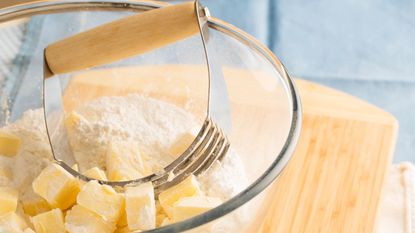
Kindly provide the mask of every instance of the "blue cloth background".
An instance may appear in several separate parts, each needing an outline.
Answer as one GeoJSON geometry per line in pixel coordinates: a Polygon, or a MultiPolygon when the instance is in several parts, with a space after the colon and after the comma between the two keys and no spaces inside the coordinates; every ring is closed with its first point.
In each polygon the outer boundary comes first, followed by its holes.
{"type": "Polygon", "coordinates": [[[212,15],[225,20],[243,29],[256,37],[269,46],[285,65],[291,75],[317,82],[339,89],[366,100],[392,113],[398,120],[400,124],[400,130],[394,162],[407,160],[415,162],[415,108],[415,0],[401,0],[397,1],[387,0],[344,0],[340,1],[318,0],[205,0],[204,4],[210,8],[212,15]]]}

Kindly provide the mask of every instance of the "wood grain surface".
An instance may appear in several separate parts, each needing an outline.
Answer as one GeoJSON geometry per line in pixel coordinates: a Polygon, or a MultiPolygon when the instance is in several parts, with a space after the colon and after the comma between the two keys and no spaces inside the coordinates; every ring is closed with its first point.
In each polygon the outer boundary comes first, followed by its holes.
{"type": "Polygon", "coordinates": [[[396,140],[398,125],[394,117],[382,110],[352,96],[315,84],[301,80],[296,80],[303,104],[303,124],[301,136],[295,153],[282,174],[270,189],[270,208],[262,225],[261,232],[367,232],[374,232],[375,222],[383,184],[393,153],[396,140]]]}

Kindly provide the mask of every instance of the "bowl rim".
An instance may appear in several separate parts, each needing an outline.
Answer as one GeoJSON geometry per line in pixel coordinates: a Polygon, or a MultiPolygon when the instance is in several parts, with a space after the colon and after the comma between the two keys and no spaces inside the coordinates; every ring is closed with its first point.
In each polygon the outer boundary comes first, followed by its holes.
{"type": "MultiPolygon", "coordinates": [[[[238,28],[222,20],[213,17],[208,20],[210,28],[221,32],[236,39],[262,55],[277,71],[280,75],[283,84],[289,97],[291,110],[292,108],[290,129],[284,144],[281,150],[277,155],[275,159],[262,175],[241,192],[217,207],[204,213],[186,220],[144,232],[159,233],[184,231],[199,227],[222,217],[242,206],[260,193],[272,183],[280,174],[287,164],[293,153],[298,142],[302,123],[302,111],[300,97],[293,81],[280,61],[268,48],[252,36],[238,28]]],[[[55,0],[24,0],[22,1],[6,1],[0,4],[0,23],[19,18],[38,14],[53,13],[60,11],[67,11],[88,8],[88,10],[97,9],[106,10],[104,9],[127,11],[127,10],[142,11],[162,7],[170,4],[164,2],[150,1],[116,0],[79,0],[75,1],[55,0]]]]}

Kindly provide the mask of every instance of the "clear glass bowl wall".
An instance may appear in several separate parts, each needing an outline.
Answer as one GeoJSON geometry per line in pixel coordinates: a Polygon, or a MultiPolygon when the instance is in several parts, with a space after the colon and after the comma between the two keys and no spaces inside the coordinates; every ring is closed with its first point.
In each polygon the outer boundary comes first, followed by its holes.
{"type": "MultiPolygon", "coordinates": [[[[292,154],[299,135],[301,120],[301,112],[298,96],[292,81],[277,58],[263,46],[247,34],[225,22],[212,18],[209,22],[210,43],[214,45],[212,52],[217,63],[221,65],[227,91],[227,116],[230,120],[227,125],[220,125],[227,130],[232,146],[242,158],[250,183],[241,193],[212,210],[188,220],[153,230],[152,232],[167,232],[188,230],[192,232],[256,232],[267,212],[272,195],[272,189],[266,188],[280,174],[292,154]]],[[[130,14],[158,7],[166,3],[130,1],[28,1],[14,5],[6,1],[0,5],[0,36],[2,44],[10,44],[11,61],[0,61],[0,80],[1,96],[0,127],[19,118],[24,111],[42,107],[43,49],[49,43],[84,30],[130,14]],[[8,37],[8,32],[19,31],[15,36],[8,37]]],[[[178,62],[167,55],[156,52],[146,56],[153,59],[136,60],[135,66],[146,67],[151,66],[158,59],[158,65],[177,66],[196,65],[190,59],[178,62]]],[[[125,62],[115,64],[110,68],[129,67],[132,63],[125,62]]],[[[170,49],[178,53],[184,48],[179,45],[170,49]]],[[[182,72],[195,72],[184,68],[182,72]]],[[[216,119],[221,122],[219,114],[216,119]]]]}

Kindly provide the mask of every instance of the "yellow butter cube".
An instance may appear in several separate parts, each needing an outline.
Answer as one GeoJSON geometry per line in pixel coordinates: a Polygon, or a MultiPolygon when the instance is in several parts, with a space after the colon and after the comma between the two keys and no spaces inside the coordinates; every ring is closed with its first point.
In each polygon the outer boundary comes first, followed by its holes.
{"type": "Polygon", "coordinates": [[[51,164],[43,170],[37,178],[33,181],[32,185],[34,192],[42,197],[53,207],[57,207],[64,210],[72,206],[76,201],[76,197],[80,190],[80,184],[79,180],[74,177],[60,166],[56,164],[51,164]]]}
{"type": "Polygon", "coordinates": [[[80,115],[75,112],[71,112],[65,117],[64,124],[68,132],[68,133],[72,133],[76,126],[79,125],[79,124],[81,120],[81,115],[80,115]]]}
{"type": "Polygon", "coordinates": [[[31,218],[31,220],[35,229],[36,233],[65,233],[65,228],[64,223],[63,214],[61,210],[57,208],[41,214],[35,216],[31,218]]]}
{"type": "Polygon", "coordinates": [[[184,197],[194,196],[200,194],[201,192],[200,188],[195,176],[191,175],[184,180],[180,183],[164,191],[159,194],[159,200],[160,204],[163,208],[164,212],[165,211],[169,218],[172,218],[172,208],[175,202],[184,197]]]}
{"type": "Polygon", "coordinates": [[[148,182],[135,187],[127,187],[125,193],[125,202],[126,212],[127,216],[128,228],[132,230],[149,230],[155,228],[156,224],[156,210],[154,194],[154,188],[151,182],[148,182]]]}
{"type": "Polygon", "coordinates": [[[17,214],[15,213],[8,213],[8,214],[1,216],[0,217],[0,232],[9,233],[18,233],[22,232],[26,227],[27,229],[27,224],[24,219],[17,214]]]}
{"type": "Polygon", "coordinates": [[[145,170],[142,160],[140,151],[137,142],[128,141],[126,142],[111,142],[108,148],[106,156],[106,161],[107,175],[109,180],[114,181],[123,181],[137,179],[143,177],[145,170]]]}
{"type": "Polygon", "coordinates": [[[89,169],[82,174],[88,177],[93,179],[106,181],[107,179],[107,177],[104,171],[97,167],[92,167],[94,168],[89,169]]]}
{"type": "Polygon", "coordinates": [[[122,209],[122,211],[119,221],[117,223],[117,227],[120,228],[124,227],[128,225],[126,212],[125,209],[125,205],[122,209]]]}
{"type": "MultiPolygon", "coordinates": [[[[22,206],[21,203],[18,202],[17,206],[16,211],[15,213],[22,219],[23,219],[25,223],[30,223],[30,216],[29,216],[25,214],[22,206]]],[[[19,197],[20,199],[20,196],[19,197]]]]}
{"type": "MultiPolygon", "coordinates": [[[[126,212],[125,209],[125,196],[124,198],[123,206],[121,208],[121,214],[118,221],[116,225],[118,229],[119,228],[122,228],[127,226],[128,225],[126,212]]],[[[122,194],[124,196],[126,195],[122,194]]]]}
{"type": "Polygon", "coordinates": [[[157,227],[161,226],[162,223],[167,217],[168,219],[167,215],[161,206],[159,202],[160,201],[156,201],[156,225],[157,227]]]}
{"type": "Polygon", "coordinates": [[[18,191],[12,188],[8,187],[0,187],[0,216],[10,213],[12,213],[16,211],[17,204],[18,200],[18,191]]]}
{"type": "Polygon", "coordinates": [[[157,214],[156,217],[156,226],[158,227],[162,226],[162,225],[166,218],[168,219],[167,215],[163,215],[157,214]]]}
{"type": "Polygon", "coordinates": [[[191,197],[186,197],[182,198],[173,205],[172,211],[173,215],[172,220],[175,222],[181,221],[187,219],[205,212],[216,207],[222,203],[222,201],[218,198],[202,196],[195,196],[191,197]]]}
{"type": "Polygon", "coordinates": [[[47,211],[51,210],[51,207],[45,199],[35,194],[28,196],[22,198],[21,203],[25,214],[32,216],[34,216],[47,211]]]}
{"type": "Polygon", "coordinates": [[[69,144],[72,148],[75,158],[77,154],[76,149],[79,149],[79,147],[77,143],[78,140],[76,136],[77,136],[75,131],[78,126],[80,125],[81,121],[82,120],[86,120],[83,117],[75,112],[69,112],[71,113],[67,113],[64,120],[64,124],[66,131],[69,144]]]}
{"type": "Polygon", "coordinates": [[[76,171],[79,172],[79,168],[78,164],[74,164],[74,166],[73,164],[71,168],[76,171]]]}
{"type": "Polygon", "coordinates": [[[198,134],[194,131],[196,130],[190,131],[185,132],[178,136],[178,137],[174,143],[170,146],[169,151],[170,156],[174,157],[172,158],[176,158],[178,157],[188,149],[191,144],[195,139],[197,135],[198,134]]]}
{"type": "Polygon", "coordinates": [[[77,203],[104,218],[104,220],[114,223],[118,222],[121,215],[124,204],[124,199],[122,195],[117,193],[113,188],[107,185],[102,185],[94,180],[90,181],[83,186],[77,198],[77,203]]]}
{"type": "Polygon", "coordinates": [[[74,233],[85,232],[92,233],[112,233],[115,229],[115,224],[106,221],[95,213],[79,205],[75,205],[66,213],[65,222],[65,227],[68,233],[74,233]]]}
{"type": "Polygon", "coordinates": [[[20,138],[17,137],[8,133],[0,131],[0,155],[11,157],[15,156],[18,152],[20,148],[21,144],[21,142],[20,138]]]}
{"type": "Polygon", "coordinates": [[[25,233],[34,233],[36,232],[31,229],[31,228],[27,228],[22,232],[25,233]]]}

